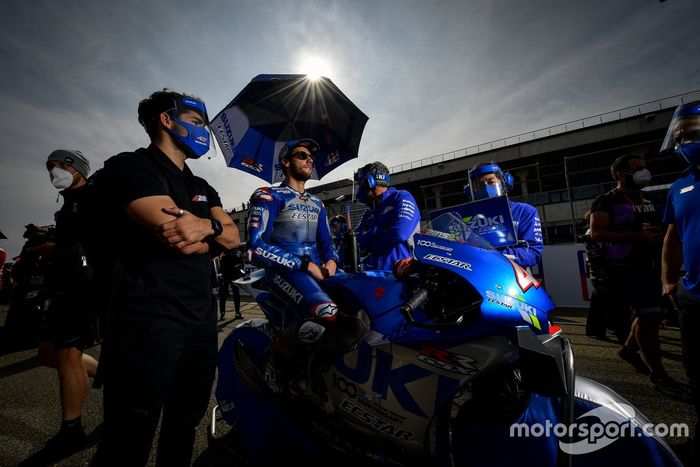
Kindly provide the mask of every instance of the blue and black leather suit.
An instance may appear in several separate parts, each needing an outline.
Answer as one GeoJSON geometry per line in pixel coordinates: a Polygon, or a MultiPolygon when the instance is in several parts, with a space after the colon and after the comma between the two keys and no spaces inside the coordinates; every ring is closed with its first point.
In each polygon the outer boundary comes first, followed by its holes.
{"type": "Polygon", "coordinates": [[[356,230],[358,234],[358,243],[361,249],[369,251],[369,255],[364,260],[365,269],[386,270],[392,270],[394,263],[402,259],[412,257],[412,237],[418,228],[420,221],[420,214],[415,200],[411,194],[407,191],[389,187],[383,194],[377,205],[366,209],[356,230]]]}
{"type": "Polygon", "coordinates": [[[289,309],[279,311],[279,316],[267,316],[274,327],[283,328],[285,336],[290,337],[291,330],[302,343],[315,343],[324,331],[316,326],[303,326],[308,318],[324,327],[335,321],[337,309],[336,304],[321,288],[319,284],[306,270],[310,261],[320,266],[330,260],[338,261],[329,227],[325,208],[321,200],[307,192],[300,193],[285,185],[277,187],[267,187],[256,190],[251,198],[248,225],[248,248],[251,253],[253,263],[266,269],[266,278],[273,293],[284,300],[294,302],[297,306],[292,306],[293,314],[286,314],[289,309]]]}

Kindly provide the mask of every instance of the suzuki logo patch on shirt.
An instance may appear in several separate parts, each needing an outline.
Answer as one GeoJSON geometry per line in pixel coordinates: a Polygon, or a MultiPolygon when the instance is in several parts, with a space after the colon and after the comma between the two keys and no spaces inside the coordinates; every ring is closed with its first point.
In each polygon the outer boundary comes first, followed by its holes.
{"type": "Polygon", "coordinates": [[[680,194],[683,194],[691,191],[694,189],[694,185],[690,185],[690,186],[685,187],[680,190],[680,194]]]}
{"type": "Polygon", "coordinates": [[[192,199],[193,202],[207,202],[207,198],[206,195],[195,195],[192,199]]]}

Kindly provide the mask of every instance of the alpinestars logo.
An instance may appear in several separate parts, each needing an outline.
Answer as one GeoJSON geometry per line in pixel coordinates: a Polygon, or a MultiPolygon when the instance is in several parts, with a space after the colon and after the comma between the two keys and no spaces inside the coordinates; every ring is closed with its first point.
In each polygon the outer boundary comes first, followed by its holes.
{"type": "Polygon", "coordinates": [[[330,320],[334,320],[337,312],[337,306],[333,303],[323,303],[315,306],[312,311],[312,314],[320,319],[330,320]]]}
{"type": "Polygon", "coordinates": [[[252,197],[251,197],[253,201],[259,200],[268,201],[272,201],[273,197],[269,193],[267,188],[259,188],[253,193],[252,197]]]}
{"type": "Polygon", "coordinates": [[[464,269],[472,272],[472,265],[469,263],[449,258],[433,254],[428,254],[423,257],[423,259],[429,260],[464,269]]]}
{"type": "Polygon", "coordinates": [[[283,258],[271,252],[264,250],[260,247],[256,247],[255,254],[264,258],[282,265],[289,268],[293,268],[295,263],[291,260],[283,258]]]}
{"type": "Polygon", "coordinates": [[[300,327],[297,333],[297,335],[300,341],[306,343],[313,343],[319,340],[325,332],[325,328],[321,325],[312,321],[305,321],[300,327]]]}
{"type": "Polygon", "coordinates": [[[299,292],[289,283],[285,280],[279,275],[275,275],[273,279],[273,283],[279,287],[283,291],[297,304],[299,304],[303,298],[303,295],[299,292]]]}

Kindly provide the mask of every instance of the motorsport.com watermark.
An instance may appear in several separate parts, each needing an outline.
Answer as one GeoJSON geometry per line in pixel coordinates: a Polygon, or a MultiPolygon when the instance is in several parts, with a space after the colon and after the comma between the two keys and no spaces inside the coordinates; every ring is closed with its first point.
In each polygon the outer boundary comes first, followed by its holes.
{"type": "Polygon", "coordinates": [[[562,423],[552,423],[549,419],[543,423],[515,423],[510,426],[510,437],[549,437],[553,435],[560,439],[559,444],[560,449],[568,454],[575,455],[590,453],[604,448],[622,438],[661,437],[689,437],[689,426],[683,422],[669,425],[661,423],[657,424],[648,423],[642,424],[634,420],[634,408],[625,404],[620,404],[616,407],[623,413],[618,414],[605,407],[599,407],[585,413],[578,417],[577,421],[585,417],[597,418],[598,420],[590,423],[584,422],[576,422],[569,425],[562,423]],[[561,441],[566,437],[570,442],[561,441]]]}

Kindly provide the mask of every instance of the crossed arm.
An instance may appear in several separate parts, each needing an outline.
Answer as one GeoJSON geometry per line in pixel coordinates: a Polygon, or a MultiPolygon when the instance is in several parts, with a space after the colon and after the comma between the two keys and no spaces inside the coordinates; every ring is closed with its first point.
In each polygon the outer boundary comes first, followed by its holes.
{"type": "Polygon", "coordinates": [[[201,254],[209,252],[210,246],[209,242],[215,243],[225,249],[235,248],[240,242],[240,235],[238,229],[231,219],[221,207],[215,206],[210,208],[210,218],[201,218],[185,210],[180,210],[170,196],[157,195],[140,198],[129,203],[127,207],[127,213],[131,218],[151,231],[166,246],[182,254],[201,254]],[[212,218],[218,220],[223,228],[223,233],[216,237],[208,239],[214,232],[211,225],[212,218]]]}

